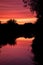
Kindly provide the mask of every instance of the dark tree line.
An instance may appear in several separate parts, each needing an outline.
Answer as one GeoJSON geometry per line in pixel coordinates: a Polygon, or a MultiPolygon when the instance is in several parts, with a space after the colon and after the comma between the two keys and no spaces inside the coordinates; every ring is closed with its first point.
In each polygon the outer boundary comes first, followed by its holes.
{"type": "Polygon", "coordinates": [[[29,37],[30,38],[34,36],[35,35],[34,31],[35,29],[34,28],[34,24],[30,23],[26,23],[23,25],[18,25],[15,20],[9,20],[9,22],[8,20],[6,24],[4,23],[5,24],[0,24],[0,47],[2,47],[2,46],[7,44],[8,43],[12,45],[12,44],[16,44],[15,43],[16,38],[21,37],[25,37],[25,38],[29,37]],[[34,34],[33,35],[33,33],[34,33],[34,34]]]}

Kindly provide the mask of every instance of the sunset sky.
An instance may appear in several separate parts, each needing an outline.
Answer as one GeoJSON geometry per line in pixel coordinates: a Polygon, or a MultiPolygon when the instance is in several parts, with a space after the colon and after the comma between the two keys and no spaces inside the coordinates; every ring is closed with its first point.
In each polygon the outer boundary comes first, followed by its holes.
{"type": "Polygon", "coordinates": [[[32,21],[32,22],[35,21],[37,19],[35,17],[36,15],[35,11],[34,14],[29,10],[29,8],[26,8],[24,7],[24,3],[22,2],[22,0],[0,0],[0,19],[4,23],[6,20],[9,20],[9,19],[16,19],[18,24],[19,23],[19,24],[21,23],[22,24],[24,23],[24,21],[26,22],[26,21],[29,22],[29,21],[32,21]],[[28,20],[28,21],[27,21],[28,20]]]}

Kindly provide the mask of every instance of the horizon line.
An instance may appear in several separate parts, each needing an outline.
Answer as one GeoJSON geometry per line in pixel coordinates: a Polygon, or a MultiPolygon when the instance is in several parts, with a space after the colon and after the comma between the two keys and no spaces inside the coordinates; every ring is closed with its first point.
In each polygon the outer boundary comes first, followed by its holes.
{"type": "Polygon", "coordinates": [[[16,23],[19,24],[31,23],[33,23],[34,24],[38,18],[34,17],[32,18],[13,18],[7,19],[9,18],[3,19],[1,18],[0,20],[2,24],[5,23],[7,23],[7,21],[12,20],[16,20],[16,23]]]}

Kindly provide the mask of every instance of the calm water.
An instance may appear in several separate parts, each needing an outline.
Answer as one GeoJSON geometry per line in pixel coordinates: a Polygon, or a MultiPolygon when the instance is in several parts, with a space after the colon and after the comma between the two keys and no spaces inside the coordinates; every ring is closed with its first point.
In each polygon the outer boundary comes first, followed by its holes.
{"type": "Polygon", "coordinates": [[[16,39],[16,45],[12,45],[12,46],[8,44],[4,46],[1,48],[0,49],[0,65],[34,65],[34,60],[33,62],[34,55],[31,51],[32,47],[31,48],[32,41],[27,39],[16,39]]]}

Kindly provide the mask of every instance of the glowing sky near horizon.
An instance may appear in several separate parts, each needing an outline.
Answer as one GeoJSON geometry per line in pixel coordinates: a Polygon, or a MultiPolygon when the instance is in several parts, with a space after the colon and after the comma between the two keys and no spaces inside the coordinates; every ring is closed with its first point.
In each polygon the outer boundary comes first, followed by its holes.
{"type": "Polygon", "coordinates": [[[5,20],[4,21],[10,19],[13,19],[11,18],[16,19],[22,19],[35,18],[36,14],[34,11],[34,15],[29,9],[30,8],[25,8],[24,6],[24,2],[23,4],[22,0],[0,0],[0,20],[3,20],[1,21],[5,20]]]}

